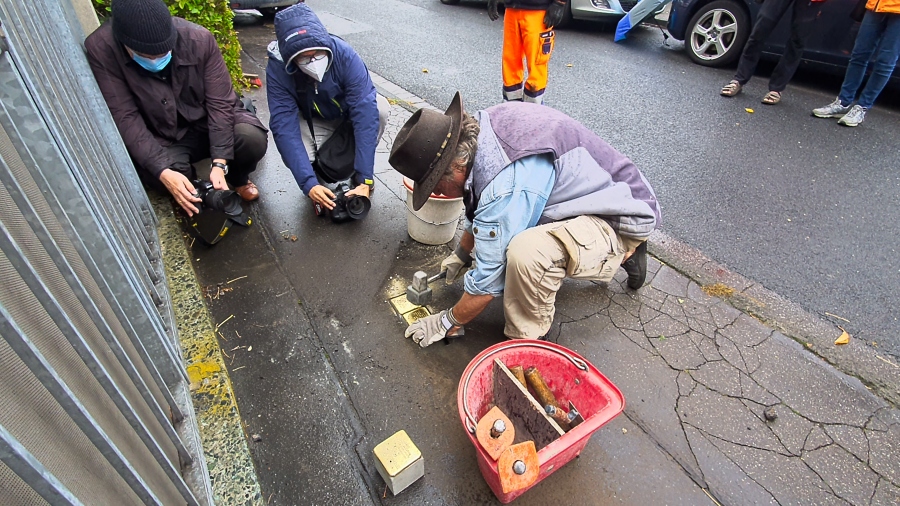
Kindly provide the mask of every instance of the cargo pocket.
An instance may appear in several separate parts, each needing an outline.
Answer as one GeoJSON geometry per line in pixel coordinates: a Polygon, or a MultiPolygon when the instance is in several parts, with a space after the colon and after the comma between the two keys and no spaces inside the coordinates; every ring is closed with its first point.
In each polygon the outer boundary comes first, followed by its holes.
{"type": "Polygon", "coordinates": [[[476,241],[476,245],[480,244],[483,246],[476,253],[478,261],[486,265],[497,265],[502,264],[505,260],[505,249],[497,244],[502,240],[499,223],[495,222],[484,222],[476,219],[473,223],[472,233],[476,241]]]}
{"type": "Polygon", "coordinates": [[[606,221],[593,216],[582,216],[569,220],[549,233],[559,240],[568,253],[569,259],[566,268],[568,277],[576,279],[590,279],[604,281],[610,281],[620,265],[624,253],[620,247],[614,231],[606,221]]]}
{"type": "Polygon", "coordinates": [[[555,30],[549,30],[540,34],[540,42],[541,46],[537,58],[536,63],[540,64],[544,64],[548,63],[554,47],[555,41],[555,30]]]}

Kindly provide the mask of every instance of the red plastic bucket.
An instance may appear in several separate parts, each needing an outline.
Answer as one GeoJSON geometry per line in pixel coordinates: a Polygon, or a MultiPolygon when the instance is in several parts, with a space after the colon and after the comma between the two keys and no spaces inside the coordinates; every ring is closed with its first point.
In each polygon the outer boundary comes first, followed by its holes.
{"type": "Polygon", "coordinates": [[[486,481],[497,498],[504,504],[510,502],[529,489],[522,489],[507,494],[502,491],[496,462],[481,447],[474,434],[478,419],[486,414],[493,398],[492,385],[493,359],[499,359],[509,367],[517,365],[526,367],[534,366],[538,368],[547,384],[562,406],[567,406],[570,400],[586,420],[538,452],[540,472],[535,485],[578,455],[585,446],[593,433],[623,411],[625,403],[621,391],[594,366],[574,352],[562,346],[550,342],[531,340],[519,340],[499,343],[484,350],[469,363],[461,378],[458,389],[458,409],[461,421],[470,440],[476,449],[478,465],[486,481]]]}

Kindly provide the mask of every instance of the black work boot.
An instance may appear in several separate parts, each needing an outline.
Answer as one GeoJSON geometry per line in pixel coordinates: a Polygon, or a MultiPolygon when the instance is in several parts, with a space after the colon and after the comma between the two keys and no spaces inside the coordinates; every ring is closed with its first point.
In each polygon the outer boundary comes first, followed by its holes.
{"type": "Polygon", "coordinates": [[[636,290],[642,287],[646,280],[647,266],[647,243],[645,240],[637,247],[635,251],[626,261],[622,263],[622,267],[628,275],[627,286],[632,289],[636,290]]]}

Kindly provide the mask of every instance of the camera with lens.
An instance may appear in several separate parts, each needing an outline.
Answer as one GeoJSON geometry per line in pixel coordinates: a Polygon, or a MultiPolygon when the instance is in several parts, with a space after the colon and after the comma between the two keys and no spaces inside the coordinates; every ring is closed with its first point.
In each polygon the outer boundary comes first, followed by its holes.
{"type": "Polygon", "coordinates": [[[197,206],[200,211],[188,219],[188,223],[193,234],[209,245],[215,244],[222,239],[230,228],[231,222],[243,226],[250,226],[251,220],[244,211],[241,204],[242,200],[238,194],[231,190],[216,190],[210,181],[196,180],[193,183],[196,191],[195,196],[202,200],[197,206]]]}
{"type": "Polygon", "coordinates": [[[210,181],[200,180],[195,180],[194,185],[196,192],[196,196],[202,200],[200,212],[203,212],[204,208],[215,211],[219,211],[231,216],[236,216],[243,213],[240,196],[233,191],[229,190],[217,190],[210,181]]]}
{"type": "Polygon", "coordinates": [[[316,203],[316,212],[318,215],[329,214],[332,221],[338,223],[354,220],[360,220],[366,217],[371,207],[371,202],[369,198],[358,195],[345,195],[350,191],[357,186],[353,184],[351,177],[350,178],[331,184],[326,185],[335,194],[334,203],[334,208],[329,211],[316,203]]]}

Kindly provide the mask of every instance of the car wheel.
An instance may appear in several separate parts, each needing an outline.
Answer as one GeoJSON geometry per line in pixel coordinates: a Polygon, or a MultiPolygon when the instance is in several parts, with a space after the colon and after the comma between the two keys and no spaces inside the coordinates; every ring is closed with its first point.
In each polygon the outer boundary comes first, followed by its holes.
{"type": "Polygon", "coordinates": [[[460,3],[460,0],[440,0],[442,4],[449,5],[456,5],[460,3]]]}
{"type": "Polygon", "coordinates": [[[732,63],[738,59],[749,36],[751,26],[747,13],[738,3],[730,0],[717,0],[702,7],[691,19],[688,25],[688,34],[685,40],[685,47],[691,60],[701,65],[713,67],[723,66],[732,63]]]}

